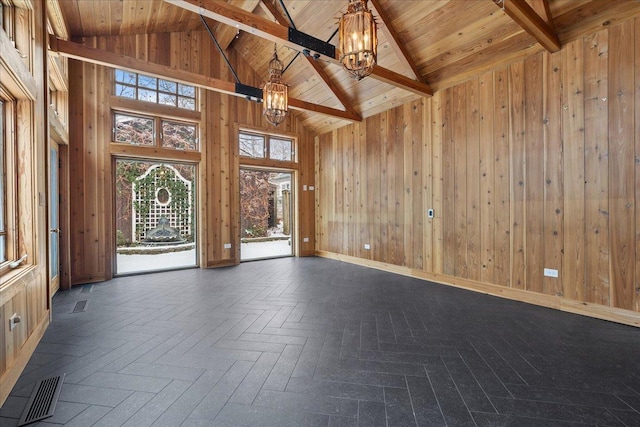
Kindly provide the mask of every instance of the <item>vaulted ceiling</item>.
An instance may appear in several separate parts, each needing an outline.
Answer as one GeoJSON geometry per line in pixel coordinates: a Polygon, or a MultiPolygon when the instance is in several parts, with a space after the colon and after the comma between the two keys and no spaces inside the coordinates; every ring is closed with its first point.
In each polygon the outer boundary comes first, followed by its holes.
{"type": "MultiPolygon", "coordinates": [[[[213,0],[104,0],[100,1],[60,0],[60,5],[71,37],[136,34],[196,30],[204,28],[198,12],[206,16],[223,47],[236,50],[259,75],[266,76],[275,41],[279,42],[278,55],[285,65],[291,63],[283,78],[290,87],[290,96],[305,102],[344,111],[356,121],[463,81],[472,76],[546,49],[552,52],[579,36],[640,13],[640,0],[369,0],[369,6],[373,11],[379,27],[378,68],[375,75],[359,81],[353,79],[333,60],[324,56],[317,60],[297,54],[300,49],[281,39],[279,30],[290,27],[337,46],[338,42],[335,32],[339,18],[346,9],[349,0],[230,0],[226,2],[213,0]]],[[[313,111],[313,107],[295,111],[309,129],[321,133],[350,123],[347,119],[313,111]]]]}

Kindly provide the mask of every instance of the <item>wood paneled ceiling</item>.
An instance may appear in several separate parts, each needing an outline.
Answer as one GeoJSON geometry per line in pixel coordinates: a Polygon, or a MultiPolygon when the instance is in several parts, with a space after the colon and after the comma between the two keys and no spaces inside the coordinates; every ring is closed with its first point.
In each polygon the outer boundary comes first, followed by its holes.
{"type": "MultiPolygon", "coordinates": [[[[625,19],[640,13],[640,0],[370,0],[369,5],[374,11],[379,27],[378,63],[383,77],[387,70],[432,91],[443,89],[484,71],[490,70],[545,49],[554,51],[553,40],[561,46],[581,35],[625,19]]],[[[200,16],[187,8],[193,4],[204,13],[215,8],[217,3],[227,3],[236,10],[250,12],[249,19],[240,13],[231,13],[243,25],[254,26],[265,21],[291,27],[279,0],[189,0],[185,1],[137,0],[59,0],[61,9],[67,23],[70,37],[137,34],[197,30],[204,30],[200,16]],[[257,23],[245,21],[254,17],[257,23]]],[[[301,55],[283,43],[278,43],[278,54],[285,64],[293,61],[283,76],[292,97],[303,101],[353,113],[362,117],[367,117],[422,96],[400,84],[389,84],[389,79],[369,77],[356,82],[339,66],[325,59],[314,61],[301,55]]],[[[297,30],[317,38],[338,45],[337,35],[333,36],[339,16],[346,10],[348,0],[282,0],[297,30]]],[[[229,25],[209,20],[218,40],[229,49],[235,49],[259,75],[266,76],[274,42],[237,28],[229,25]]],[[[297,110],[305,126],[320,134],[348,123],[345,119],[311,111],[297,110]]]]}

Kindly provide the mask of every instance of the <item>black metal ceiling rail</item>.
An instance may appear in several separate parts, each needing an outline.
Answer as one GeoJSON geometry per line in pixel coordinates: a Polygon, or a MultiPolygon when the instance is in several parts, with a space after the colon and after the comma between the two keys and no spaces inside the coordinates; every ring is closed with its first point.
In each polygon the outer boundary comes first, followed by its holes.
{"type": "Polygon", "coordinates": [[[285,13],[285,14],[289,21],[291,25],[295,30],[296,28],[296,27],[285,5],[283,0],[279,0],[279,2],[285,13]]]}
{"type": "Polygon", "coordinates": [[[327,43],[331,43],[330,42],[333,38],[338,32],[339,31],[339,27],[337,27],[329,38],[328,40],[327,38],[327,43]]]}
{"type": "Polygon", "coordinates": [[[245,95],[246,99],[251,101],[262,102],[262,90],[255,87],[242,84],[235,70],[231,64],[209,26],[203,16],[199,15],[202,21],[214,43],[231,71],[236,81],[235,88],[235,93],[245,95]]]}
{"type": "Polygon", "coordinates": [[[241,82],[237,74],[224,52],[213,33],[208,24],[202,15],[199,15],[202,21],[214,43],[223,57],[226,63],[233,74],[237,84],[241,82]]]}
{"type": "MultiPolygon", "coordinates": [[[[310,56],[310,52],[309,49],[304,49],[302,52],[298,51],[294,57],[283,70],[283,75],[292,64],[295,60],[300,54],[301,53],[305,56],[310,56]]],[[[332,34],[327,41],[328,44],[338,32],[339,28],[336,28],[336,29],[332,34]]],[[[315,60],[319,59],[314,54],[313,59],[315,60]]]]}
{"type": "MultiPolygon", "coordinates": [[[[292,28],[296,29],[296,28],[295,24],[286,7],[283,0],[279,0],[279,2],[284,11],[286,16],[289,21],[292,28]]],[[[283,70],[282,73],[284,74],[291,65],[297,58],[300,54],[300,51],[298,51],[291,61],[288,64],[283,70]]]]}

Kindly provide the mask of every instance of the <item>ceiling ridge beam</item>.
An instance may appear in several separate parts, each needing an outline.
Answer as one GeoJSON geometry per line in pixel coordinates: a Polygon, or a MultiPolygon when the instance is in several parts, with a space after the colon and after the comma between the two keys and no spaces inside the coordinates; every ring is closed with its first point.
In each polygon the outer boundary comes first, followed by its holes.
{"type": "MultiPolygon", "coordinates": [[[[50,49],[62,56],[94,64],[136,72],[140,72],[160,78],[169,78],[176,81],[221,93],[246,98],[246,94],[238,91],[236,83],[223,80],[183,70],[112,52],[83,45],[79,43],[59,39],[53,35],[50,35],[50,49]]],[[[348,112],[291,98],[289,98],[289,108],[323,114],[334,117],[351,121],[362,121],[361,117],[348,112]]],[[[245,86],[261,93],[262,89],[245,86]]]]}
{"type": "Polygon", "coordinates": [[[546,50],[552,53],[560,50],[561,46],[558,36],[549,23],[545,22],[525,0],[492,0],[499,7],[518,24],[530,35],[536,39],[546,50]]]}
{"type": "Polygon", "coordinates": [[[386,36],[390,46],[400,61],[411,74],[413,78],[419,81],[423,81],[417,66],[410,54],[406,46],[400,39],[399,35],[391,24],[389,17],[381,6],[378,0],[370,0],[374,10],[382,22],[383,26],[380,26],[380,31],[384,33],[386,36]]]}
{"type": "MultiPolygon", "coordinates": [[[[310,56],[302,55],[314,69],[318,75],[343,106],[345,110],[350,112],[356,116],[360,116],[358,112],[352,107],[352,103],[348,97],[333,81],[326,71],[318,62],[310,56]]],[[[261,2],[269,12],[277,21],[279,23],[284,26],[289,26],[288,19],[280,11],[275,4],[267,0],[262,0],[261,2]]]]}
{"type": "MultiPolygon", "coordinates": [[[[270,21],[267,19],[233,6],[223,1],[207,0],[164,0],[169,3],[226,24],[237,27],[248,33],[285,45],[298,51],[308,48],[289,39],[290,28],[270,21]]],[[[434,93],[428,85],[391,70],[376,65],[370,77],[421,96],[430,96],[434,93]]],[[[340,54],[334,46],[321,41],[324,45],[336,50],[333,56],[328,56],[321,52],[317,52],[323,60],[343,67],[338,58],[340,54]]]]}

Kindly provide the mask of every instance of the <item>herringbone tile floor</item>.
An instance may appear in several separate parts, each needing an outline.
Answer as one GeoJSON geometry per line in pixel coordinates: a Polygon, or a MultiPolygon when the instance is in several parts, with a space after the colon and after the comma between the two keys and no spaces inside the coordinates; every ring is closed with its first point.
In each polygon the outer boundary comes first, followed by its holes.
{"type": "Polygon", "coordinates": [[[441,426],[492,425],[547,426],[583,425],[640,426],[640,329],[545,309],[320,258],[284,258],[213,270],[187,270],[121,278],[60,293],[54,298],[53,321],[0,414],[1,426],[15,426],[36,381],[49,375],[67,373],[55,415],[39,425],[100,426],[441,426]],[[87,300],[86,311],[72,314],[77,301],[87,300]]]}

